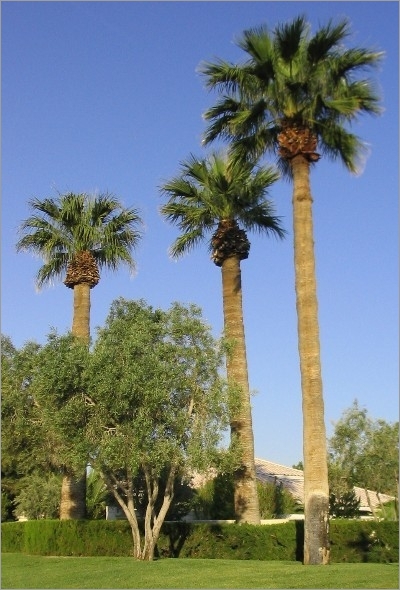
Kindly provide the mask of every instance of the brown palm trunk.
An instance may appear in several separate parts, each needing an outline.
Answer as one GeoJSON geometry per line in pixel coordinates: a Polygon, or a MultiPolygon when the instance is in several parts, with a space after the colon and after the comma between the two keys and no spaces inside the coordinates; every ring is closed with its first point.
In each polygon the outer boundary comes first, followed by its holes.
{"type": "Polygon", "coordinates": [[[241,448],[241,467],[234,473],[234,495],[235,517],[238,523],[260,524],[259,504],[256,480],[254,457],[254,445],[246,353],[242,306],[241,274],[239,256],[230,256],[223,261],[222,266],[223,305],[225,332],[227,339],[234,347],[231,355],[228,355],[227,366],[228,380],[240,388],[240,407],[236,415],[231,416],[231,432],[232,438],[237,437],[241,448]]]}
{"type": "Polygon", "coordinates": [[[86,473],[78,475],[70,471],[66,471],[63,476],[61,491],[60,516],[60,520],[79,519],[84,519],[86,516],[86,473]]]}
{"type": "Polygon", "coordinates": [[[89,342],[90,334],[90,285],[87,283],[80,283],[75,285],[73,289],[74,309],[73,314],[72,333],[77,337],[89,342]]]}
{"type": "MultiPolygon", "coordinates": [[[[84,519],[86,515],[86,468],[85,466],[79,474],[70,470],[65,470],[62,481],[60,512],[60,519],[64,520],[73,519],[84,519]]],[[[77,337],[89,342],[90,334],[90,285],[87,283],[81,283],[73,286],[74,310],[73,314],[72,333],[77,337]]]]}
{"type": "Polygon", "coordinates": [[[328,564],[330,551],[329,536],[329,495],[326,438],[320,356],[317,292],[315,270],[312,210],[312,200],[309,179],[309,163],[303,155],[297,155],[291,161],[294,183],[293,200],[294,248],[296,302],[298,321],[298,340],[301,376],[303,421],[304,487],[305,528],[304,533],[304,564],[328,564]]]}

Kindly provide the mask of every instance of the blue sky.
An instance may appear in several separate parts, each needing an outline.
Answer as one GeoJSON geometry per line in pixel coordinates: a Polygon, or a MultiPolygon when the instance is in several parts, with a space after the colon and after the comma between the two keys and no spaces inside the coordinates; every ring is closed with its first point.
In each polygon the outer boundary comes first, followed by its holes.
{"type": "MultiPolygon", "coordinates": [[[[168,249],[178,232],[160,217],[160,184],[178,172],[180,162],[191,153],[206,155],[200,139],[206,127],[201,114],[215,102],[216,95],[208,92],[196,70],[201,61],[218,57],[238,63],[246,57],[233,41],[244,29],[265,23],[271,26],[304,13],[314,30],[332,17],[348,16],[354,33],[347,43],[386,51],[382,65],[373,75],[383,97],[384,114],[377,118],[363,117],[353,130],[371,146],[363,174],[353,178],[340,164],[320,160],[312,172],[312,184],[322,363],[327,432],[356,397],[372,416],[392,422],[398,419],[398,25],[398,2],[185,2],[2,2],[2,330],[18,347],[28,340],[44,342],[51,326],[64,334],[72,322],[72,292],[61,283],[36,293],[33,278],[41,262],[26,253],[16,254],[17,227],[29,214],[28,199],[56,196],[57,192],[113,192],[127,206],[137,207],[145,221],[145,234],[136,254],[137,273],[132,279],[124,268],[116,274],[106,273],[92,293],[92,333],[103,324],[112,301],[120,296],[130,299],[142,298],[155,307],[167,308],[172,301],[198,304],[217,337],[222,331],[221,271],[211,262],[205,245],[176,262],[168,257],[168,249]]],[[[256,392],[252,401],[256,456],[289,465],[302,459],[302,418],[294,287],[291,185],[281,180],[271,189],[271,197],[289,235],[284,241],[250,235],[251,257],[242,263],[243,298],[250,385],[256,392]]]]}

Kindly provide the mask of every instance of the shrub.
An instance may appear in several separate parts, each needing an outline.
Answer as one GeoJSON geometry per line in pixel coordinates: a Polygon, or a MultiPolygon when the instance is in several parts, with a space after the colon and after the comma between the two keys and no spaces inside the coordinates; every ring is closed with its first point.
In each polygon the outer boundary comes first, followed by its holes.
{"type": "Polygon", "coordinates": [[[399,540],[398,536],[399,532],[398,522],[347,520],[340,520],[331,521],[330,528],[331,554],[335,562],[398,562],[399,540]]]}
{"type": "Polygon", "coordinates": [[[39,473],[32,473],[21,480],[22,484],[20,493],[15,498],[15,506],[16,504],[15,515],[18,517],[23,515],[30,519],[36,519],[47,518],[54,519],[59,516],[59,510],[61,487],[61,480],[60,476],[50,473],[45,476],[39,473]]]}
{"type": "Polygon", "coordinates": [[[345,491],[340,494],[331,493],[329,499],[329,510],[331,516],[339,518],[352,518],[360,516],[360,499],[356,496],[355,489],[345,491]]]}
{"type": "Polygon", "coordinates": [[[295,523],[289,523],[266,526],[223,524],[165,523],[158,545],[160,556],[198,558],[273,560],[296,560],[296,528],[295,523]]]}
{"type": "MultiPolygon", "coordinates": [[[[180,522],[164,523],[157,547],[156,556],[160,557],[238,559],[303,561],[304,521],[293,521],[285,523],[261,526],[228,524],[201,524],[180,522]]],[[[85,556],[129,556],[133,554],[131,531],[127,521],[61,521],[39,520],[2,524],[2,551],[46,555],[85,556]]],[[[331,563],[378,562],[398,562],[398,522],[384,522],[341,519],[331,521],[331,563]]]]}
{"type": "Polygon", "coordinates": [[[17,523],[3,523],[2,528],[2,552],[21,552],[42,555],[89,556],[103,555],[108,556],[132,556],[132,539],[130,527],[128,521],[100,521],[66,520],[62,521],[56,520],[40,520],[17,523]]]}
{"type": "Polygon", "coordinates": [[[283,485],[281,482],[277,484],[256,482],[258,491],[260,512],[261,519],[269,519],[281,516],[282,515],[296,513],[299,509],[299,505],[288,491],[284,489],[283,485]]]}
{"type": "MultiPolygon", "coordinates": [[[[234,504],[234,492],[233,479],[232,475],[225,475],[219,475],[209,481],[196,491],[196,499],[192,506],[198,518],[218,520],[226,520],[235,519],[234,504]]],[[[257,489],[258,493],[261,519],[268,519],[277,517],[286,514],[298,512],[299,506],[290,493],[284,489],[282,484],[265,483],[257,482],[257,489]]]]}

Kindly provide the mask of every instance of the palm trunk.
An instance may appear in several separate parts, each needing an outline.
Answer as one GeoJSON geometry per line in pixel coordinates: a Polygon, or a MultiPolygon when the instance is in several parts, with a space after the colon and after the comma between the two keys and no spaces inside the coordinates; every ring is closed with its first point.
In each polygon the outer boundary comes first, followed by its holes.
{"type": "Polygon", "coordinates": [[[77,475],[71,471],[66,471],[63,476],[61,491],[60,514],[60,520],[83,519],[86,517],[86,471],[82,474],[77,475]]]}
{"type": "Polygon", "coordinates": [[[243,319],[240,260],[237,256],[230,256],[222,262],[223,304],[225,332],[227,339],[234,347],[232,354],[228,355],[227,364],[227,373],[229,381],[239,387],[240,407],[236,414],[231,416],[231,432],[232,440],[237,437],[241,451],[241,466],[234,474],[234,495],[235,517],[238,523],[260,524],[259,506],[254,459],[254,444],[248,376],[243,319]]]}
{"type": "MultiPolygon", "coordinates": [[[[85,465],[80,473],[75,473],[71,470],[66,470],[63,476],[61,496],[60,515],[60,519],[84,519],[86,515],[86,467],[85,465]]],[[[74,286],[73,290],[74,306],[72,329],[72,333],[79,338],[89,342],[90,334],[90,285],[87,283],[81,283],[74,286]]]]}
{"type": "Polygon", "coordinates": [[[304,510],[305,514],[304,545],[304,564],[329,564],[330,545],[329,540],[329,495],[326,438],[320,356],[317,292],[315,270],[312,212],[312,200],[309,179],[309,163],[304,156],[298,155],[291,160],[294,185],[293,198],[294,249],[296,302],[298,321],[298,342],[300,361],[302,396],[303,425],[304,483],[304,510]]]}
{"type": "Polygon", "coordinates": [[[73,290],[74,306],[73,314],[72,333],[77,337],[89,342],[90,334],[90,285],[87,283],[81,283],[74,286],[73,290]]]}

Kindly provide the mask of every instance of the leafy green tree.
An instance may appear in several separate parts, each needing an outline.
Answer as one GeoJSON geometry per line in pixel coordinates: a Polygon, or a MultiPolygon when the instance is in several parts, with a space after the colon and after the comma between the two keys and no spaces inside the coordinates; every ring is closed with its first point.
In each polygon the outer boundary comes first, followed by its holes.
{"type": "Polygon", "coordinates": [[[342,488],[348,489],[357,486],[387,494],[397,496],[398,484],[398,455],[399,451],[398,438],[398,423],[390,424],[381,419],[373,420],[369,415],[367,409],[359,406],[358,401],[354,400],[352,406],[344,411],[340,419],[335,423],[333,435],[328,441],[330,473],[330,482],[332,490],[336,492],[342,488]]]}
{"type": "Polygon", "coordinates": [[[1,495],[1,522],[3,522],[9,520],[13,520],[12,515],[13,517],[13,510],[12,506],[13,502],[10,495],[2,488],[1,495]]]}
{"type": "Polygon", "coordinates": [[[101,473],[107,488],[123,511],[131,526],[135,558],[151,561],[162,524],[171,506],[176,479],[190,475],[194,469],[203,473],[208,467],[231,464],[231,453],[221,447],[222,438],[228,423],[230,391],[220,373],[223,360],[223,351],[211,334],[210,328],[203,322],[199,308],[193,305],[185,307],[175,302],[167,312],[152,308],[142,301],[137,302],[120,299],[113,303],[105,325],[99,332],[92,352],[88,372],[89,396],[91,400],[89,421],[86,430],[86,437],[92,448],[90,462],[101,473]],[[137,510],[143,494],[148,498],[144,514],[143,530],[139,525],[137,510]],[[144,484],[144,489],[134,484],[139,476],[144,484]]]}
{"type": "Polygon", "coordinates": [[[333,160],[340,159],[350,172],[357,172],[366,147],[349,129],[361,114],[376,114],[380,112],[379,98],[371,80],[362,76],[365,69],[379,63],[382,53],[358,47],[345,48],[345,41],[349,34],[349,22],[344,19],[336,24],[331,21],[312,35],[304,16],[298,16],[290,22],[278,25],[271,31],[265,26],[245,30],[237,44],[248,55],[244,64],[233,64],[220,60],[200,66],[208,88],[219,90],[222,96],[205,114],[205,119],[211,122],[205,134],[205,144],[221,137],[228,140],[236,157],[254,160],[267,152],[277,157],[279,168],[293,181],[293,218],[295,282],[303,408],[303,437],[305,492],[305,527],[304,564],[329,564],[329,496],[326,441],[320,355],[318,312],[313,232],[312,199],[310,184],[310,167],[317,163],[321,154],[333,160]]]}
{"type": "Polygon", "coordinates": [[[266,198],[267,191],[278,177],[272,168],[257,167],[251,162],[237,161],[219,154],[214,154],[208,158],[198,159],[193,156],[181,164],[181,174],[162,185],[162,192],[169,200],[161,208],[162,214],[170,221],[177,224],[182,233],[173,244],[171,252],[174,257],[179,257],[199,243],[207,240],[213,262],[221,268],[225,335],[232,348],[227,358],[227,375],[231,383],[239,388],[241,402],[235,413],[230,416],[231,438],[239,443],[242,455],[241,464],[235,475],[234,495],[235,515],[237,521],[258,524],[260,520],[254,462],[254,444],[242,304],[241,273],[240,263],[249,256],[250,245],[245,230],[250,230],[283,238],[284,232],[270,202],[266,198]]]}
{"type": "MultiPolygon", "coordinates": [[[[17,251],[29,251],[43,259],[43,264],[37,272],[36,281],[39,288],[65,275],[64,284],[74,292],[72,334],[88,342],[90,337],[90,290],[99,283],[101,268],[115,270],[122,264],[126,264],[133,271],[135,266],[131,250],[137,246],[140,238],[140,227],[142,222],[136,209],[123,207],[115,197],[107,193],[92,197],[86,194],[67,193],[55,199],[49,198],[42,200],[35,198],[28,202],[33,214],[23,222],[20,229],[21,237],[17,243],[17,251]]],[[[65,465],[61,499],[60,518],[85,518],[86,468],[81,468],[78,473],[73,472],[70,465],[65,465]]]]}
{"type": "Polygon", "coordinates": [[[33,416],[35,412],[34,400],[30,394],[29,388],[37,359],[41,347],[33,342],[28,342],[20,349],[16,349],[9,337],[1,335],[1,395],[2,399],[1,412],[1,442],[2,508],[7,506],[7,510],[2,515],[2,519],[13,519],[13,513],[15,509],[15,497],[20,493],[23,478],[30,474],[40,466],[43,472],[48,471],[49,467],[46,458],[43,453],[36,452],[43,448],[44,433],[34,423],[33,416]]]}
{"type": "MultiPolygon", "coordinates": [[[[46,462],[48,469],[62,473],[64,486],[66,464],[73,474],[83,465],[86,465],[88,458],[88,450],[85,445],[84,432],[88,407],[90,402],[85,394],[84,375],[89,350],[86,342],[70,333],[60,336],[53,330],[48,336],[46,344],[41,347],[35,359],[35,363],[31,373],[28,394],[32,405],[29,417],[30,431],[34,431],[37,439],[29,448],[31,464],[46,462]]],[[[78,502],[81,483],[79,479],[74,479],[77,491],[70,482],[71,494],[78,502]]],[[[60,513],[65,499],[61,490],[60,513]]],[[[78,506],[74,505],[72,509],[77,510],[78,506]]]]}
{"type": "Polygon", "coordinates": [[[304,462],[300,461],[296,464],[291,466],[293,467],[291,468],[297,469],[303,471],[304,469],[303,463],[304,462]]]}
{"type": "Polygon", "coordinates": [[[198,519],[213,520],[230,520],[235,518],[234,495],[234,478],[232,474],[228,473],[221,473],[216,475],[207,481],[200,487],[196,491],[192,506],[195,514],[198,519]]]}
{"type": "Polygon", "coordinates": [[[337,518],[354,518],[360,516],[360,500],[361,499],[357,498],[354,488],[350,490],[344,491],[340,494],[330,493],[330,515],[337,518]]]}
{"type": "Polygon", "coordinates": [[[53,473],[49,473],[45,476],[40,473],[34,472],[23,479],[20,493],[16,496],[15,501],[16,506],[15,513],[17,517],[25,517],[30,520],[37,519],[55,519],[59,518],[61,483],[61,476],[53,473]]]}
{"type": "MultiPolygon", "coordinates": [[[[190,479],[187,475],[183,477],[178,474],[173,483],[173,491],[171,503],[167,514],[169,520],[174,521],[180,520],[191,511],[195,493],[193,489],[190,485],[190,479]]],[[[133,487],[135,491],[135,511],[139,521],[145,518],[147,507],[149,503],[148,490],[146,484],[146,477],[142,468],[140,468],[137,475],[133,479],[133,487]]],[[[169,466],[162,471],[159,478],[159,490],[165,489],[169,473],[169,466]]],[[[157,514],[161,510],[164,499],[162,494],[159,494],[154,505],[154,513],[157,514]]]]}

